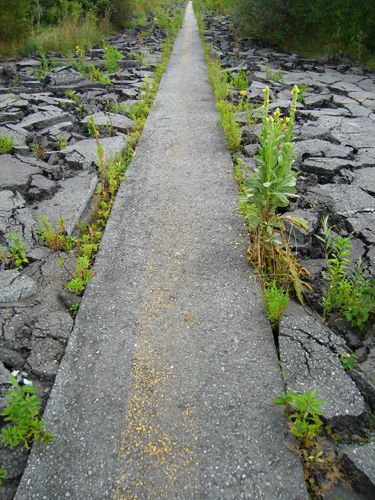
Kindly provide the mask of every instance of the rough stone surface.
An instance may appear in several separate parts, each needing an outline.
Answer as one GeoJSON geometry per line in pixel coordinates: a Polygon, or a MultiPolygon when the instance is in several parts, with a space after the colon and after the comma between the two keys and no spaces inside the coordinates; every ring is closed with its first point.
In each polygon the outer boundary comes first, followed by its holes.
{"type": "MultiPolygon", "coordinates": [[[[86,166],[86,168],[97,165],[98,161],[97,145],[95,139],[85,139],[67,148],[59,154],[64,157],[66,163],[73,167],[79,167],[86,166]]],[[[125,140],[127,136],[119,135],[114,137],[102,138],[100,142],[104,152],[105,157],[107,158],[111,155],[121,151],[126,144],[125,140]]]]}
{"type": "Polygon", "coordinates": [[[221,132],[208,80],[196,24],[189,3],[187,20],[180,34],[125,184],[120,188],[104,237],[95,268],[97,274],[86,291],[69,344],[44,415],[49,428],[58,438],[42,451],[35,446],[17,493],[16,499],[73,497],[108,498],[126,496],[204,498],[247,498],[250,491],[254,498],[308,498],[298,458],[286,447],[287,424],[282,409],[273,405],[273,398],[283,390],[272,334],[253,277],[249,282],[249,271],[244,255],[247,241],[238,235],[243,231],[242,221],[235,213],[237,189],[232,172],[231,159],[221,132]]]}
{"type": "Polygon", "coordinates": [[[38,289],[37,285],[33,279],[26,275],[22,274],[16,270],[7,270],[3,271],[0,271],[0,303],[8,302],[12,302],[25,299],[34,295],[38,289]]]}
{"type": "Polygon", "coordinates": [[[339,359],[339,354],[347,352],[346,342],[322,324],[320,317],[292,301],[280,323],[280,357],[285,381],[288,389],[300,392],[309,391],[316,387],[319,399],[324,400],[323,413],[327,419],[338,422],[350,422],[352,418],[361,415],[365,410],[364,400],[351,378],[345,371],[339,359]]]}
{"type": "Polygon", "coordinates": [[[30,165],[7,154],[1,155],[0,170],[0,186],[4,189],[17,190],[21,192],[21,193],[26,191],[30,181],[30,177],[35,174],[39,173],[39,169],[30,165]]]}
{"type": "Polygon", "coordinates": [[[343,451],[344,460],[352,479],[359,491],[366,495],[366,498],[373,498],[375,494],[375,443],[374,441],[367,444],[359,446],[348,446],[343,451]]]}
{"type": "Polygon", "coordinates": [[[129,118],[123,115],[111,113],[98,112],[93,114],[86,117],[86,118],[81,122],[85,124],[92,118],[98,127],[112,127],[123,132],[126,132],[130,130],[135,126],[135,122],[129,118]]]}
{"type": "Polygon", "coordinates": [[[83,172],[78,175],[69,179],[63,180],[58,183],[58,191],[52,198],[39,202],[36,209],[36,216],[41,215],[46,215],[54,223],[59,217],[63,217],[68,234],[71,235],[82,215],[88,206],[95,191],[97,183],[97,175],[86,172],[83,172]]]}

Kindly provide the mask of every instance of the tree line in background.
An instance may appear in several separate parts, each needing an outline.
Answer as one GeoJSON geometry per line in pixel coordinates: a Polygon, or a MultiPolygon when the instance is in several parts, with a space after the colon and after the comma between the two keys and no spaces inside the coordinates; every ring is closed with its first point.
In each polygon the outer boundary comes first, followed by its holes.
{"type": "Polygon", "coordinates": [[[232,14],[235,18],[237,27],[239,25],[241,35],[287,50],[298,50],[309,55],[333,55],[341,52],[358,60],[365,61],[375,59],[375,0],[200,0],[207,8],[219,12],[232,14]]]}
{"type": "Polygon", "coordinates": [[[0,0],[0,55],[13,55],[41,50],[69,51],[77,45],[88,47],[102,40],[106,33],[115,28],[120,29],[126,27],[134,14],[143,16],[156,11],[163,5],[176,3],[172,0],[0,0]]]}

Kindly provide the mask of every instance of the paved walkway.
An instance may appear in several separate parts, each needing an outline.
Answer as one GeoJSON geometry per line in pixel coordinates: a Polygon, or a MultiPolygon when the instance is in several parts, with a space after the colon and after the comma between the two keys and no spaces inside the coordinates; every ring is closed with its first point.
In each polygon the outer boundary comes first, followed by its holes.
{"type": "Polygon", "coordinates": [[[57,437],[47,449],[34,448],[16,499],[193,498],[240,498],[289,499],[306,498],[300,462],[285,446],[286,423],[282,410],[272,404],[273,398],[283,390],[272,334],[263,311],[258,290],[245,259],[246,239],[243,224],[235,212],[237,192],[231,168],[231,159],[223,138],[210,89],[195,19],[189,3],[185,22],[176,42],[173,54],[125,184],[121,188],[107,227],[96,266],[97,275],[87,290],[45,414],[48,427],[57,437]]]}

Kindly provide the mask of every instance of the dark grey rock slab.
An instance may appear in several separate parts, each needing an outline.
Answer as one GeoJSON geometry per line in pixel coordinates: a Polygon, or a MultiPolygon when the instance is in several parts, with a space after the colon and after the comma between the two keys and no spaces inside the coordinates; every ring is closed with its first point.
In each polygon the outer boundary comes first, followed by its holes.
{"type": "Polygon", "coordinates": [[[354,173],[354,184],[358,186],[365,191],[375,196],[375,167],[369,167],[367,168],[363,168],[359,170],[354,173]]]}
{"type": "Polygon", "coordinates": [[[130,497],[149,498],[247,498],[250,491],[253,498],[308,498],[299,459],[286,447],[287,425],[284,412],[273,404],[274,397],[284,391],[271,330],[265,315],[255,278],[251,277],[245,256],[247,240],[239,234],[246,231],[235,210],[238,193],[232,170],[231,158],[218,122],[196,24],[189,3],[187,20],[179,37],[131,167],[116,199],[95,266],[96,275],[86,292],[44,416],[48,427],[56,436],[55,441],[42,450],[35,446],[17,493],[16,499],[83,497],[94,499],[130,497]]]}
{"type": "Polygon", "coordinates": [[[127,132],[131,130],[135,126],[135,122],[129,118],[123,115],[112,113],[97,112],[84,118],[80,123],[86,124],[92,118],[98,127],[112,127],[123,132],[127,132]]]}
{"type": "Polygon", "coordinates": [[[360,168],[361,165],[351,160],[339,158],[310,157],[306,159],[300,165],[300,169],[305,172],[312,173],[317,175],[321,183],[331,181],[335,174],[339,173],[343,169],[355,169],[360,168]]]}
{"type": "Polygon", "coordinates": [[[27,130],[33,129],[38,130],[45,128],[45,127],[54,125],[60,122],[68,121],[70,117],[69,114],[54,106],[50,106],[48,110],[47,106],[43,111],[39,111],[31,114],[25,117],[19,124],[19,126],[27,130]]]}
{"type": "Polygon", "coordinates": [[[0,168],[0,185],[3,189],[16,190],[21,192],[25,192],[30,182],[31,176],[40,173],[40,170],[36,167],[23,162],[16,158],[8,154],[1,155],[0,168]]]}
{"type": "Polygon", "coordinates": [[[15,270],[7,270],[3,271],[0,271],[0,303],[10,302],[14,302],[25,299],[34,295],[37,293],[38,289],[37,283],[30,277],[15,270]]]}
{"type": "Polygon", "coordinates": [[[375,216],[375,198],[364,191],[358,186],[354,184],[349,185],[343,184],[337,185],[325,184],[307,189],[311,199],[323,205],[333,213],[343,217],[349,217],[359,214],[370,215],[375,216]]]}
{"type": "Polygon", "coordinates": [[[356,446],[350,446],[346,447],[342,450],[344,461],[352,482],[360,492],[366,495],[366,498],[373,498],[375,494],[375,442],[373,441],[367,444],[356,446]]]}
{"type": "Polygon", "coordinates": [[[26,244],[30,249],[35,245],[35,238],[36,222],[30,209],[27,205],[25,199],[18,193],[14,193],[8,190],[0,190],[0,231],[4,234],[6,234],[12,230],[15,230],[18,234],[22,236],[26,244]]]}
{"type": "Polygon", "coordinates": [[[310,140],[299,141],[295,143],[298,153],[298,158],[300,159],[312,156],[313,157],[325,157],[342,158],[346,158],[353,152],[352,148],[339,145],[320,139],[308,139],[310,140]]]}
{"type": "MultiPolygon", "coordinates": [[[[60,152],[59,154],[69,166],[80,168],[84,167],[89,168],[98,164],[98,159],[97,144],[95,139],[87,139],[78,142],[60,152]]],[[[104,154],[106,158],[121,151],[126,145],[126,136],[120,134],[114,137],[101,138],[100,143],[103,149],[104,154]]]]}
{"type": "Polygon", "coordinates": [[[336,335],[322,323],[318,315],[293,301],[289,306],[285,316],[281,319],[279,343],[280,347],[280,356],[285,382],[288,389],[299,392],[310,391],[317,387],[317,397],[325,401],[322,409],[325,417],[333,422],[348,423],[364,413],[366,409],[364,399],[351,378],[344,369],[339,358],[339,354],[347,352],[346,342],[336,335]]]}
{"type": "Polygon", "coordinates": [[[38,337],[33,338],[31,347],[32,347],[31,353],[27,359],[27,368],[31,370],[36,376],[42,379],[50,380],[54,378],[57,374],[60,362],[65,350],[64,345],[58,341],[51,338],[43,338],[38,337]]]}
{"type": "Polygon", "coordinates": [[[68,341],[70,334],[74,324],[72,317],[67,313],[63,311],[54,311],[41,318],[38,318],[33,328],[33,336],[36,338],[45,338],[49,337],[64,343],[68,341]]]}
{"type": "Polygon", "coordinates": [[[63,217],[68,234],[72,234],[82,215],[88,206],[95,191],[98,179],[96,175],[88,172],[83,172],[73,177],[59,181],[56,194],[50,198],[42,201],[37,204],[35,211],[36,217],[42,215],[46,215],[52,222],[56,222],[56,218],[63,217]]]}
{"type": "Polygon", "coordinates": [[[8,384],[11,376],[11,372],[6,368],[2,362],[0,362],[0,383],[1,385],[6,384],[8,384]]]}
{"type": "Polygon", "coordinates": [[[371,244],[375,245],[375,210],[369,210],[368,212],[364,212],[356,214],[347,218],[350,229],[356,234],[363,238],[367,242],[371,244]]]}

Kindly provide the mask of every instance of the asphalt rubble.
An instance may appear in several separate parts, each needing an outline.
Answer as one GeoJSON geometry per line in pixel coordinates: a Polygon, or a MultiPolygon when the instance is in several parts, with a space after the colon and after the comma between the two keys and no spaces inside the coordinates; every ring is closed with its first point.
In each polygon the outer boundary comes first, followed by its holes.
{"type": "MultiPolygon", "coordinates": [[[[232,155],[240,160],[250,174],[257,166],[255,156],[259,147],[260,124],[265,87],[269,85],[271,96],[270,110],[280,109],[282,113],[287,112],[291,99],[291,90],[295,84],[304,84],[307,89],[303,102],[297,104],[295,139],[298,155],[294,167],[299,173],[297,183],[299,198],[288,206],[288,214],[305,219],[309,224],[309,231],[294,229],[291,233],[291,243],[299,258],[310,272],[312,289],[306,291],[306,305],[291,303],[277,330],[280,363],[287,390],[309,391],[316,387],[319,398],[325,401],[323,408],[325,422],[334,433],[335,442],[329,442],[342,459],[352,491],[338,486],[323,498],[333,498],[337,495],[347,498],[373,498],[375,491],[375,445],[374,436],[375,386],[375,326],[373,316],[363,330],[355,329],[343,321],[334,321],[329,327],[321,320],[323,288],[322,272],[326,266],[322,245],[316,236],[322,236],[321,221],[323,216],[328,215],[335,234],[349,238],[352,244],[352,260],[362,259],[365,277],[375,277],[375,149],[373,141],[375,134],[375,74],[344,59],[308,60],[293,54],[281,53],[253,42],[240,41],[234,32],[231,20],[222,16],[206,15],[205,20],[205,39],[229,76],[236,77],[242,69],[247,72],[248,84],[245,94],[255,108],[252,115],[260,117],[249,126],[245,112],[236,114],[242,133],[241,151],[232,155]],[[353,353],[358,357],[355,369],[349,372],[344,369],[339,357],[353,353]]],[[[235,88],[230,98],[237,104],[244,95],[235,88]]]]}
{"type": "MultiPolygon", "coordinates": [[[[100,131],[102,145],[106,158],[126,147],[127,134],[135,124],[129,117],[133,105],[140,96],[144,82],[152,80],[155,69],[160,60],[165,31],[154,26],[149,21],[145,27],[128,30],[110,37],[108,43],[119,50],[124,57],[119,62],[119,70],[109,74],[111,84],[100,83],[89,80],[77,70],[78,56],[64,57],[58,54],[46,53],[47,60],[54,63],[46,68],[39,56],[32,56],[19,60],[0,61],[0,134],[14,137],[13,152],[0,155],[0,244],[4,245],[10,232],[15,231],[26,242],[29,264],[22,270],[0,268],[0,411],[6,406],[4,394],[8,390],[11,373],[16,372],[19,383],[33,383],[45,406],[74,324],[74,319],[69,312],[69,307],[80,302],[81,298],[68,292],[65,287],[74,269],[74,256],[64,253],[56,253],[43,246],[37,234],[40,215],[46,215],[53,224],[60,217],[64,218],[68,234],[76,234],[90,212],[98,181],[97,172],[98,155],[95,137],[89,136],[87,122],[92,115],[100,131]]],[[[28,452],[20,446],[12,450],[0,444],[0,465],[6,469],[7,480],[0,489],[2,498],[7,499],[13,498],[28,457],[28,452]]],[[[93,64],[105,74],[103,47],[95,46],[85,54],[85,64],[93,64]]]]}

